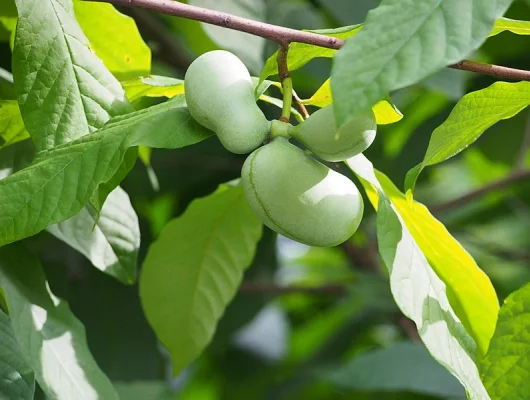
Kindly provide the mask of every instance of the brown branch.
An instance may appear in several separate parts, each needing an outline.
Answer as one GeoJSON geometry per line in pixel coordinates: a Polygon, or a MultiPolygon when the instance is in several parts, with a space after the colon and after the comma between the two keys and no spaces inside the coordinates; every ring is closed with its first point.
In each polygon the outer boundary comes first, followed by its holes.
{"type": "Polygon", "coordinates": [[[300,98],[294,89],[293,90],[293,98],[296,105],[299,109],[304,119],[306,119],[310,116],[304,104],[302,103],[300,98]]]}
{"type": "Polygon", "coordinates": [[[525,180],[530,179],[530,170],[519,170],[505,178],[499,180],[489,184],[455,199],[436,205],[430,207],[430,209],[433,214],[442,213],[462,206],[490,192],[505,188],[515,183],[525,180]]]}
{"type": "MultiPolygon", "coordinates": [[[[343,40],[327,36],[274,25],[240,17],[230,14],[198,7],[171,0],[90,0],[97,2],[104,2],[121,6],[143,8],[166,14],[195,20],[259,36],[273,41],[281,45],[291,42],[298,42],[338,50],[344,45],[343,40]]],[[[450,68],[472,71],[505,79],[530,81],[530,71],[516,69],[464,60],[456,64],[450,65],[450,68]]]]}
{"type": "Polygon", "coordinates": [[[283,286],[272,283],[243,282],[239,289],[239,293],[254,294],[270,294],[275,295],[299,293],[305,294],[328,295],[340,296],[346,293],[346,287],[342,285],[329,285],[316,287],[294,286],[283,286]]]}

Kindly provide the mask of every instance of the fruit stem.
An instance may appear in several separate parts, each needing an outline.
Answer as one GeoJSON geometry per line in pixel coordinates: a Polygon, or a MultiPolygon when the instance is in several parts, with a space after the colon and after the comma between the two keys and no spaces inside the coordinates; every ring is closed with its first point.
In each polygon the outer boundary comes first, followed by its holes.
{"type": "Polygon", "coordinates": [[[292,104],[293,92],[293,84],[292,79],[289,72],[288,65],[287,57],[289,48],[289,43],[285,43],[280,45],[278,52],[277,60],[278,68],[278,73],[280,81],[282,85],[283,99],[283,104],[281,116],[280,120],[287,123],[290,121],[290,116],[292,104]]]}
{"type": "Polygon", "coordinates": [[[278,138],[279,137],[283,137],[288,139],[291,137],[290,132],[292,125],[281,120],[273,120],[272,122],[271,120],[270,134],[272,139],[278,138]]]}

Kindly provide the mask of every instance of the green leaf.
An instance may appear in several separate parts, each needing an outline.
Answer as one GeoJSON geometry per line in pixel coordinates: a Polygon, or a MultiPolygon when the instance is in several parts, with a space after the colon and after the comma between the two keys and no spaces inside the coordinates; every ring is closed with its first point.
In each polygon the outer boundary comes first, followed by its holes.
{"type": "Polygon", "coordinates": [[[500,310],[496,331],[491,341],[487,355],[479,364],[482,379],[487,390],[493,400],[504,399],[509,395],[513,398],[522,399],[530,398],[530,360],[528,356],[530,352],[530,284],[526,284],[524,287],[511,294],[505,301],[500,310]]]}
{"type": "Polygon", "coordinates": [[[498,122],[512,117],[530,105],[530,82],[522,82],[513,83],[497,82],[485,89],[467,94],[458,102],[445,122],[433,132],[423,161],[407,173],[405,191],[413,191],[418,177],[421,172],[425,167],[439,163],[448,159],[459,153],[474,142],[489,128],[498,122]]]}
{"type": "Polygon", "coordinates": [[[145,96],[150,97],[165,97],[170,98],[184,93],[184,81],[179,79],[162,76],[152,75],[147,77],[142,77],[123,82],[122,84],[128,97],[129,101],[133,102],[145,96]]]}
{"type": "Polygon", "coordinates": [[[0,398],[5,399],[33,400],[34,396],[35,384],[33,371],[25,359],[15,335],[10,318],[0,309],[0,398]]]}
{"type": "Polygon", "coordinates": [[[133,19],[120,13],[111,4],[94,3],[78,0],[74,0],[74,9],[76,18],[84,33],[90,43],[90,47],[103,62],[108,69],[120,80],[126,80],[149,75],[151,71],[151,51],[142,38],[133,19]]]}
{"type": "Polygon", "coordinates": [[[133,381],[131,382],[116,382],[115,385],[121,399],[126,400],[176,400],[176,393],[172,393],[167,382],[163,381],[133,381]]]}
{"type": "Polygon", "coordinates": [[[443,225],[433,218],[421,204],[415,202],[412,208],[403,194],[399,192],[386,176],[373,169],[372,164],[362,154],[346,161],[348,165],[360,179],[372,204],[377,210],[377,234],[380,254],[389,271],[391,290],[397,305],[406,316],[415,322],[419,334],[432,356],[460,380],[466,389],[471,399],[483,400],[488,398],[480,379],[475,361],[486,349],[494,330],[498,307],[496,295],[488,278],[476,265],[467,252],[452,238],[443,225]]]}
{"type": "Polygon", "coordinates": [[[479,0],[383,0],[380,6],[369,13],[364,27],[358,35],[346,41],[345,45],[334,57],[331,80],[332,91],[335,99],[334,107],[338,124],[343,125],[356,114],[369,109],[391,91],[405,87],[421,80],[445,66],[459,61],[481,45],[491,31],[495,20],[505,12],[512,0],[487,1],[479,0]]]}
{"type": "Polygon", "coordinates": [[[494,27],[489,36],[494,36],[502,32],[507,31],[511,32],[518,35],[530,35],[530,21],[515,20],[503,17],[498,19],[495,23],[494,27]]]}
{"type": "Polygon", "coordinates": [[[423,345],[409,342],[402,342],[388,348],[384,348],[366,352],[359,355],[345,365],[326,373],[324,379],[334,385],[344,389],[377,392],[387,391],[394,392],[421,393],[442,398],[457,398],[466,397],[462,385],[441,366],[435,361],[423,345]]]}
{"type": "MultiPolygon", "coordinates": [[[[216,44],[222,48],[230,51],[237,55],[247,66],[251,72],[257,72],[262,68],[263,64],[262,55],[265,45],[265,39],[261,37],[209,24],[201,23],[202,27],[211,40],[216,44]]],[[[227,13],[241,17],[259,21],[264,21],[266,18],[266,5],[264,0],[190,0],[187,2],[191,5],[227,13]]]]}
{"type": "Polygon", "coordinates": [[[0,100],[0,148],[5,147],[29,138],[29,134],[25,128],[17,101],[13,100],[0,100]]]}
{"type": "MultiPolygon", "coordinates": [[[[377,125],[382,125],[394,123],[399,121],[404,117],[397,108],[387,100],[383,100],[379,102],[372,108],[377,120],[377,125]]],[[[301,103],[307,105],[311,105],[319,107],[324,107],[331,104],[333,102],[330,83],[330,79],[327,79],[324,83],[314,94],[310,99],[301,100],[301,103]]]]}
{"type": "Polygon", "coordinates": [[[87,39],[76,21],[71,0],[16,0],[19,16],[13,54],[13,72],[21,113],[27,129],[39,150],[47,149],[69,142],[98,129],[112,117],[131,110],[121,86],[91,49],[87,39]]]}
{"type": "Polygon", "coordinates": [[[13,0],[2,0],[2,3],[0,3],[0,16],[16,17],[17,15],[17,11],[16,6],[13,0]]]}
{"type": "Polygon", "coordinates": [[[184,104],[183,95],[164,103],[114,119],[101,130],[50,150],[40,153],[32,165],[0,181],[0,246],[36,234],[50,225],[60,222],[77,214],[89,200],[100,184],[111,181],[119,170],[127,150],[142,145],[157,148],[166,148],[173,149],[188,146],[204,140],[212,134],[193,120],[184,104]]]}
{"type": "Polygon", "coordinates": [[[119,399],[111,383],[99,368],[87,347],[84,327],[71,312],[67,303],[54,296],[49,287],[39,262],[28,250],[19,244],[0,247],[0,279],[7,301],[14,332],[22,350],[34,370],[37,381],[47,396],[54,399],[78,400],[99,399],[119,399]]]}
{"type": "Polygon", "coordinates": [[[13,77],[11,73],[0,67],[0,99],[17,99],[14,92],[13,77]]]}
{"type": "Polygon", "coordinates": [[[84,207],[80,212],[70,219],[48,227],[49,232],[87,257],[95,267],[126,284],[133,284],[136,278],[136,265],[140,240],[140,232],[138,218],[130,202],[129,197],[123,189],[117,187],[107,198],[99,215],[91,206],[84,207]]]}
{"type": "MultiPolygon", "coordinates": [[[[289,71],[293,71],[300,68],[315,58],[329,58],[333,57],[337,50],[325,48],[303,43],[291,43],[289,47],[288,55],[287,59],[289,71]]],[[[313,30],[307,31],[344,40],[358,33],[361,29],[363,25],[353,25],[335,29],[313,30]]],[[[277,58],[278,53],[277,51],[268,58],[264,66],[260,75],[260,83],[268,77],[278,73],[277,58]]]]}
{"type": "Polygon", "coordinates": [[[140,293],[145,314],[159,339],[172,355],[173,373],[177,374],[200,354],[212,338],[215,328],[227,305],[235,295],[244,271],[252,262],[263,226],[249,207],[241,187],[224,185],[211,195],[194,201],[182,216],[170,222],[151,246],[144,262],[140,279],[140,293]]]}

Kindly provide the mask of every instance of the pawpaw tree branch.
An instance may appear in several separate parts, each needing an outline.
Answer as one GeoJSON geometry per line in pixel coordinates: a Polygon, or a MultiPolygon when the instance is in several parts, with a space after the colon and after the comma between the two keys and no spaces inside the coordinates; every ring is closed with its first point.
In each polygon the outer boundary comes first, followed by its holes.
{"type": "MultiPolygon", "coordinates": [[[[343,46],[343,40],[314,33],[302,31],[257,21],[240,17],[230,14],[194,6],[171,0],[83,0],[87,1],[104,2],[120,6],[142,8],[169,15],[200,21],[206,23],[244,32],[271,40],[281,45],[292,42],[304,43],[337,50],[343,46]]],[[[464,70],[493,76],[504,79],[530,81],[530,71],[523,70],[465,60],[449,66],[450,68],[464,70]]]]}

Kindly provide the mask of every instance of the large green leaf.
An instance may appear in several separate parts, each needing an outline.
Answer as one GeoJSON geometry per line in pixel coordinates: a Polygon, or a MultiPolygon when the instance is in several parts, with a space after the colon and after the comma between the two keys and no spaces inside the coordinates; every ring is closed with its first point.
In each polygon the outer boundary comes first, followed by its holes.
{"type": "Polygon", "coordinates": [[[335,100],[334,107],[338,124],[342,125],[354,115],[370,108],[391,91],[405,87],[421,80],[445,66],[459,61],[467,56],[483,42],[491,31],[497,17],[501,16],[513,0],[486,1],[480,0],[383,0],[380,6],[369,13],[364,28],[355,36],[347,40],[342,49],[335,55],[331,79],[333,95],[335,100]]]}
{"type": "Polygon", "coordinates": [[[87,347],[84,327],[71,312],[66,302],[54,296],[50,290],[38,259],[27,249],[19,244],[0,247],[0,281],[6,297],[15,335],[25,356],[34,370],[37,381],[48,397],[60,400],[119,399],[111,383],[99,368],[87,347]]]}
{"type": "Polygon", "coordinates": [[[505,301],[500,310],[497,327],[486,356],[479,365],[483,382],[488,392],[493,400],[510,398],[517,399],[525,399],[530,398],[530,351],[530,283],[510,295],[505,301]]]}
{"type": "Polygon", "coordinates": [[[0,148],[10,145],[29,138],[29,134],[25,128],[20,112],[18,104],[15,100],[0,100],[0,148]]]}
{"type": "Polygon", "coordinates": [[[39,150],[47,149],[71,141],[96,130],[108,121],[111,117],[125,113],[130,110],[124,91],[119,83],[94,53],[75,18],[71,0],[16,0],[19,17],[13,54],[13,72],[21,113],[27,129],[39,150]]]}
{"type": "Polygon", "coordinates": [[[33,371],[27,362],[22,352],[19,344],[15,336],[10,318],[0,309],[0,398],[5,399],[33,400],[35,385],[33,371]]]}
{"type": "Polygon", "coordinates": [[[139,76],[148,76],[151,70],[151,51],[140,35],[133,19],[120,13],[111,4],[93,3],[81,0],[74,0],[74,6],[75,16],[84,33],[90,42],[90,47],[103,62],[108,69],[120,80],[134,79],[139,76]]]}
{"type": "Polygon", "coordinates": [[[418,176],[425,167],[439,163],[448,159],[459,153],[478,139],[489,127],[502,120],[512,117],[530,105],[530,82],[522,82],[515,83],[497,82],[485,89],[470,93],[465,96],[458,102],[445,122],[433,132],[423,161],[408,172],[405,185],[406,191],[413,191],[418,176]]]}
{"type": "Polygon", "coordinates": [[[507,18],[499,18],[495,23],[494,27],[489,36],[493,36],[505,31],[508,31],[520,35],[530,35],[530,21],[525,21],[515,20],[507,18]]]}
{"type": "Polygon", "coordinates": [[[88,258],[95,267],[127,284],[133,284],[136,278],[136,264],[140,242],[140,230],[137,216],[125,191],[118,186],[107,198],[99,214],[90,206],[86,206],[75,216],[67,220],[48,227],[47,230],[55,236],[80,252],[88,258]]]}
{"type": "Polygon", "coordinates": [[[356,357],[345,365],[339,367],[328,372],[324,376],[325,380],[340,388],[374,392],[381,392],[385,391],[394,392],[421,393],[442,398],[461,398],[465,396],[464,390],[460,383],[435,361],[423,345],[409,342],[402,342],[388,348],[384,348],[366,352],[356,357]]]}
{"type": "Polygon", "coordinates": [[[193,120],[184,104],[183,96],[178,96],[167,102],[153,107],[113,119],[101,130],[50,150],[40,153],[32,165],[0,181],[0,246],[32,235],[55,223],[60,222],[77,214],[89,200],[100,184],[111,181],[119,169],[128,149],[141,145],[157,148],[178,148],[194,144],[208,137],[212,134],[193,120]]]}
{"type": "MultiPolygon", "coordinates": [[[[337,50],[301,43],[291,43],[289,47],[288,55],[287,59],[289,71],[293,71],[302,67],[313,59],[322,57],[327,58],[333,57],[337,50]]],[[[358,33],[361,29],[363,25],[353,25],[335,29],[315,30],[308,31],[344,40],[358,33]]],[[[264,66],[260,75],[260,83],[268,77],[278,73],[277,59],[278,53],[277,51],[268,58],[264,66]]]]}
{"type": "MultiPolygon", "coordinates": [[[[256,73],[262,68],[263,64],[262,54],[265,46],[265,39],[259,36],[228,29],[213,25],[201,23],[204,30],[212,41],[222,48],[230,51],[237,55],[248,67],[250,71],[256,73]]],[[[264,21],[266,18],[266,5],[264,0],[187,0],[190,5],[196,6],[218,11],[222,11],[237,16],[259,21],[264,21]]]]}
{"type": "MultiPolygon", "coordinates": [[[[460,380],[466,389],[471,399],[482,400],[489,398],[480,380],[476,360],[484,352],[493,333],[498,307],[492,286],[485,274],[477,268],[472,259],[450,235],[440,223],[427,213],[414,214],[412,209],[402,209],[408,204],[403,194],[399,193],[385,175],[374,170],[372,164],[362,154],[346,161],[348,165],[361,180],[373,205],[377,208],[377,234],[380,254],[389,271],[391,290],[395,300],[402,312],[416,324],[419,334],[432,356],[460,380]],[[425,218],[430,219],[430,229],[424,231],[415,227],[425,218]],[[453,251],[458,251],[452,258],[458,260],[455,265],[451,259],[445,260],[453,251]],[[462,282],[453,278],[452,273],[461,276],[462,282]],[[445,275],[443,280],[438,276],[442,271],[445,275]]],[[[417,202],[414,208],[422,206],[417,202]]]]}
{"type": "Polygon", "coordinates": [[[158,338],[171,354],[175,375],[196,358],[211,340],[217,324],[227,305],[233,298],[241,281],[244,270],[250,265],[256,250],[257,243],[261,235],[262,225],[249,207],[241,187],[224,185],[211,195],[194,201],[182,216],[170,222],[150,248],[143,266],[140,281],[140,293],[145,313],[158,338]]]}

